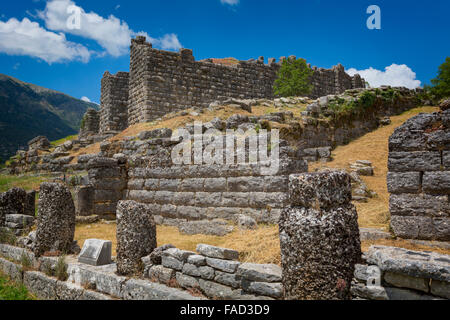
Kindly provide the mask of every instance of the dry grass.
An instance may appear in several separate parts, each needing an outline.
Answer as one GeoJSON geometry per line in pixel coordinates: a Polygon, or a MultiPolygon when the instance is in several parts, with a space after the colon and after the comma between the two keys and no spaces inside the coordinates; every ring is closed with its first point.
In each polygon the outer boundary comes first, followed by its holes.
{"type": "MultiPolygon", "coordinates": [[[[243,231],[237,230],[224,237],[201,235],[182,235],[176,227],[160,226],[157,227],[157,240],[158,246],[169,243],[183,250],[195,251],[197,244],[202,243],[234,249],[240,252],[239,260],[243,262],[266,263],[272,263],[280,265],[281,262],[278,226],[260,225],[257,230],[253,230],[243,231]]],[[[97,238],[111,240],[113,244],[113,255],[116,255],[116,249],[117,245],[116,236],[116,224],[111,224],[98,223],[90,225],[78,225],[76,229],[75,238],[81,247],[85,240],[91,238],[97,238]]],[[[394,246],[419,251],[433,251],[444,254],[450,254],[450,249],[442,249],[415,244],[407,240],[397,239],[399,240],[388,240],[366,241],[362,241],[362,250],[367,251],[371,245],[379,245],[394,246]]]]}
{"type": "Polygon", "coordinates": [[[391,117],[392,123],[389,125],[367,134],[360,138],[353,141],[347,145],[338,147],[334,150],[333,155],[334,161],[327,163],[315,163],[310,165],[310,172],[322,167],[337,168],[349,168],[349,164],[359,160],[371,160],[374,167],[374,176],[370,177],[362,177],[363,180],[371,190],[375,191],[378,196],[372,199],[369,199],[368,203],[355,203],[358,213],[360,227],[370,227],[383,229],[387,231],[389,228],[389,195],[386,181],[388,153],[388,140],[394,129],[413,116],[421,112],[433,112],[439,109],[435,107],[420,107],[408,111],[398,116],[391,117]]]}
{"type": "MultiPolygon", "coordinates": [[[[261,225],[257,230],[253,230],[245,231],[237,230],[223,237],[203,235],[185,235],[180,233],[177,228],[166,226],[157,226],[157,241],[158,245],[171,244],[183,250],[195,251],[197,244],[202,243],[235,249],[240,252],[240,260],[264,263],[280,263],[280,251],[278,233],[278,227],[261,225]]],[[[77,225],[75,234],[75,238],[81,247],[86,239],[95,238],[111,240],[113,245],[113,256],[116,252],[117,243],[116,236],[116,224],[95,223],[88,225],[77,225]]]]}

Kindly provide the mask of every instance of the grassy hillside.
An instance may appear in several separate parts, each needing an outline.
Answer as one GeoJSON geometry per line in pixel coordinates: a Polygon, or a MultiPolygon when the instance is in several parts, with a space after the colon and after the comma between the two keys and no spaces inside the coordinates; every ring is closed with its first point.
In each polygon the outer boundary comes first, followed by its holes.
{"type": "Polygon", "coordinates": [[[88,103],[61,93],[34,85],[25,83],[12,77],[0,74],[0,158],[5,160],[15,153],[19,147],[25,147],[28,141],[39,135],[45,135],[51,140],[56,140],[77,133],[82,117],[89,107],[98,109],[97,105],[92,103],[88,103]]]}

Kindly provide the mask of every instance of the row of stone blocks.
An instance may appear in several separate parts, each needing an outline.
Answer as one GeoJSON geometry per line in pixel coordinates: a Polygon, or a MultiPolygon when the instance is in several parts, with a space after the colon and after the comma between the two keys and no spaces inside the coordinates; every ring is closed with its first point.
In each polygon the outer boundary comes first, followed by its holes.
{"type": "Polygon", "coordinates": [[[355,269],[354,281],[352,284],[352,294],[354,298],[377,300],[427,300],[450,299],[450,261],[449,256],[432,252],[418,252],[400,248],[380,246],[372,246],[364,256],[366,264],[356,264],[355,269]]]}
{"type": "Polygon", "coordinates": [[[152,280],[166,284],[176,283],[184,289],[198,290],[211,299],[282,299],[283,293],[281,282],[282,276],[281,268],[277,265],[267,264],[241,263],[237,261],[239,255],[238,251],[202,244],[198,244],[197,253],[178,249],[173,247],[166,248],[160,255],[152,254],[142,259],[145,266],[145,275],[152,280]]]}
{"type": "Polygon", "coordinates": [[[446,241],[450,241],[450,202],[449,198],[450,190],[450,110],[426,114],[420,114],[410,119],[395,130],[389,141],[389,151],[387,183],[388,190],[391,194],[390,199],[391,225],[396,235],[403,238],[446,241]]]}

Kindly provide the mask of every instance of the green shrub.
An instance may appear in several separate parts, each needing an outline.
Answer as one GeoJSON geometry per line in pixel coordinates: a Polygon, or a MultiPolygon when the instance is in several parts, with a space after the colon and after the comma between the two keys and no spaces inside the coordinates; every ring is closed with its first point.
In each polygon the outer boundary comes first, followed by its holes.
{"type": "Polygon", "coordinates": [[[14,245],[16,244],[17,239],[14,233],[8,229],[0,227],[0,243],[14,245]]]}
{"type": "Polygon", "coordinates": [[[28,292],[27,288],[22,284],[13,282],[8,277],[1,273],[0,274],[0,301],[5,300],[33,300],[33,298],[28,292]]]}
{"type": "Polygon", "coordinates": [[[20,262],[22,266],[22,270],[25,271],[32,269],[33,263],[29,256],[23,252],[22,253],[20,258],[20,262]]]}
{"type": "Polygon", "coordinates": [[[68,267],[65,261],[65,255],[63,255],[59,257],[55,267],[55,275],[59,281],[65,281],[68,279],[68,275],[67,270],[68,267]]]}
{"type": "Polygon", "coordinates": [[[310,93],[313,87],[310,81],[313,71],[307,66],[306,60],[302,59],[293,60],[289,59],[284,60],[280,69],[277,74],[277,78],[274,84],[274,95],[285,97],[290,96],[297,96],[306,95],[310,93]]]}
{"type": "Polygon", "coordinates": [[[434,79],[431,80],[432,86],[430,89],[432,94],[437,98],[433,100],[438,100],[444,98],[450,97],[450,57],[447,57],[444,63],[439,66],[438,76],[434,79]]]}

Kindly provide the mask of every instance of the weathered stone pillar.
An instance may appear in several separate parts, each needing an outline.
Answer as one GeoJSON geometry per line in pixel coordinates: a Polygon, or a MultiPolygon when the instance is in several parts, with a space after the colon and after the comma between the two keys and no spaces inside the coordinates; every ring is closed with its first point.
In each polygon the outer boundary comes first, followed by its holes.
{"type": "Polygon", "coordinates": [[[119,201],[117,208],[117,270],[119,274],[125,275],[134,274],[142,270],[141,258],[150,254],[156,247],[156,225],[154,221],[152,213],[146,205],[133,201],[119,201]]]}
{"type": "Polygon", "coordinates": [[[279,221],[281,251],[285,299],[325,300],[338,299],[350,299],[350,287],[355,265],[361,257],[361,251],[356,209],[351,203],[351,184],[349,175],[343,171],[324,171],[290,176],[289,187],[289,194],[291,206],[283,210],[279,221]]]}
{"type": "Polygon", "coordinates": [[[60,251],[64,253],[69,253],[73,244],[75,228],[75,209],[73,200],[70,191],[65,185],[58,183],[48,183],[46,182],[41,184],[40,188],[38,206],[38,215],[36,237],[36,242],[34,248],[34,252],[36,256],[40,256],[47,251],[60,251]]]}

